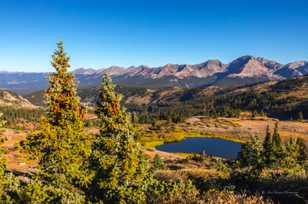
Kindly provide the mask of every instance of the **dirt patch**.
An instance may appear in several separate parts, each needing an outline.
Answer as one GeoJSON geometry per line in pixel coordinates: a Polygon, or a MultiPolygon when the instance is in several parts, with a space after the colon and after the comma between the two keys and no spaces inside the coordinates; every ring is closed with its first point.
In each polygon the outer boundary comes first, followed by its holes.
{"type": "Polygon", "coordinates": [[[157,150],[154,148],[148,148],[144,150],[144,154],[148,157],[153,159],[156,156],[154,155],[158,155],[163,159],[169,159],[167,160],[172,159],[170,160],[179,159],[183,159],[183,156],[182,156],[172,153],[165,152],[157,150]]]}
{"type": "Polygon", "coordinates": [[[31,160],[29,160],[26,154],[21,151],[17,148],[17,144],[21,141],[25,139],[28,133],[25,131],[14,130],[10,129],[6,129],[2,134],[1,137],[5,139],[4,144],[3,142],[2,146],[5,150],[5,154],[4,156],[7,161],[7,166],[10,171],[18,172],[21,173],[25,173],[31,171],[35,166],[35,162],[31,160]]]}

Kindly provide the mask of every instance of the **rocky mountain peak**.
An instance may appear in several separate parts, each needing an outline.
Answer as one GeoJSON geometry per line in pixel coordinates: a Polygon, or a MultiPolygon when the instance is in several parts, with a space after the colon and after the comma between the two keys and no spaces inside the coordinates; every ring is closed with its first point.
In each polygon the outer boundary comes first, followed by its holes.
{"type": "MultiPolygon", "coordinates": [[[[278,80],[286,78],[291,78],[308,74],[308,62],[304,61],[298,61],[283,65],[275,61],[260,57],[255,57],[250,55],[246,55],[233,60],[230,64],[225,64],[220,61],[215,59],[206,61],[199,64],[168,64],[158,67],[138,66],[134,66],[126,68],[117,66],[113,66],[106,69],[102,69],[98,70],[81,68],[74,71],[77,79],[80,83],[80,86],[95,86],[99,84],[103,73],[108,73],[113,79],[115,83],[128,86],[143,86],[149,88],[155,88],[175,86],[186,87],[198,87],[214,85],[228,86],[226,87],[244,85],[271,80],[278,80]]],[[[43,89],[47,87],[47,79],[48,73],[14,73],[0,72],[0,87],[12,90],[18,93],[30,93],[39,89],[43,89]]]]}
{"type": "Polygon", "coordinates": [[[103,70],[103,73],[106,73],[112,76],[113,75],[120,75],[126,72],[125,68],[124,68],[117,66],[112,66],[108,68],[103,70]]]}
{"type": "Polygon", "coordinates": [[[259,61],[265,66],[270,69],[275,71],[276,70],[277,70],[282,67],[282,64],[279,63],[275,61],[266,59],[261,57],[260,57],[255,58],[259,61]]]}
{"type": "Polygon", "coordinates": [[[306,75],[308,74],[308,62],[306,61],[294,61],[296,62],[289,63],[283,66],[274,73],[281,76],[282,76],[286,78],[290,78],[295,77],[306,75]]]}
{"type": "Polygon", "coordinates": [[[78,74],[89,75],[94,74],[98,71],[97,70],[90,68],[79,68],[75,70],[74,69],[74,74],[78,74]]]}
{"type": "Polygon", "coordinates": [[[238,58],[230,63],[227,68],[227,73],[232,75],[233,76],[244,77],[248,77],[265,76],[270,77],[273,75],[273,71],[279,68],[280,64],[270,60],[268,60],[264,58],[260,58],[248,55],[247,56],[243,56],[239,58],[238,58]]]}
{"type": "Polygon", "coordinates": [[[284,66],[287,67],[290,69],[296,69],[300,68],[304,66],[307,66],[308,64],[308,62],[306,61],[294,61],[296,62],[289,63],[286,65],[284,66]]]}

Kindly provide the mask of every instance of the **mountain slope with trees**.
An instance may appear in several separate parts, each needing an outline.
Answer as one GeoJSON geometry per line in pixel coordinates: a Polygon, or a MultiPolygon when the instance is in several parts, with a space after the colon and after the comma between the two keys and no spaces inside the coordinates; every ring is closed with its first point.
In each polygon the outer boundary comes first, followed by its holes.
{"type": "Polygon", "coordinates": [[[129,104],[127,105],[129,109],[145,112],[156,117],[166,117],[172,113],[181,117],[186,117],[194,115],[199,115],[215,117],[219,116],[228,117],[238,117],[241,112],[250,112],[253,116],[260,115],[265,115],[276,118],[286,120],[302,120],[308,118],[308,111],[307,107],[308,101],[308,77],[304,75],[304,77],[276,82],[271,82],[259,83],[254,85],[246,86],[240,88],[222,89],[213,86],[202,88],[183,90],[178,91],[168,94],[160,94],[164,92],[162,91],[155,92],[151,101],[147,106],[139,106],[135,104],[129,104]],[[181,107],[180,111],[177,107],[181,107]]]}
{"type": "MultiPolygon", "coordinates": [[[[171,113],[185,117],[196,115],[201,115],[215,117],[219,116],[230,117],[238,117],[241,112],[249,112],[253,115],[265,115],[276,118],[286,120],[300,120],[308,118],[308,112],[307,108],[308,100],[308,76],[302,76],[294,79],[290,79],[279,81],[271,81],[235,88],[225,88],[214,86],[209,86],[192,89],[174,87],[158,89],[152,89],[121,86],[117,86],[116,90],[120,92],[123,96],[122,103],[127,107],[128,111],[162,117],[163,118],[171,113]],[[181,110],[177,109],[181,105],[181,110]]],[[[94,106],[97,97],[98,87],[79,88],[78,93],[83,103],[94,106]]],[[[42,98],[43,92],[38,92],[25,96],[28,100],[38,105],[42,105],[42,98]]]]}

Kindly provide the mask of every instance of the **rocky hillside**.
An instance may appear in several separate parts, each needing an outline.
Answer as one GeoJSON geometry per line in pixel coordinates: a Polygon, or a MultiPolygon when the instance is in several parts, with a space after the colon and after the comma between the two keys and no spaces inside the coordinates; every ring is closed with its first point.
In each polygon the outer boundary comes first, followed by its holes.
{"type": "Polygon", "coordinates": [[[281,68],[277,70],[274,74],[279,75],[286,78],[290,78],[300,76],[307,75],[308,73],[308,62],[304,61],[297,61],[299,62],[290,63],[281,67],[281,68]]]}
{"type": "Polygon", "coordinates": [[[18,108],[31,109],[35,109],[38,107],[34,105],[25,98],[14,93],[10,91],[4,90],[0,90],[0,107],[9,107],[18,108]]]}

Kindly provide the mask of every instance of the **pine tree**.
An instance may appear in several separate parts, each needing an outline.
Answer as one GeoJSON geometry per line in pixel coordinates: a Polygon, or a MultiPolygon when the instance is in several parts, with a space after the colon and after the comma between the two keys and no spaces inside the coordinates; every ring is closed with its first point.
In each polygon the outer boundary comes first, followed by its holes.
{"type": "Polygon", "coordinates": [[[266,133],[263,144],[264,156],[264,163],[266,166],[270,166],[272,162],[273,158],[272,145],[272,139],[271,134],[269,128],[269,126],[267,126],[266,131],[266,133]]]}
{"type": "Polygon", "coordinates": [[[298,115],[298,120],[300,120],[300,121],[304,120],[303,112],[299,112],[298,115]]]}
{"type": "Polygon", "coordinates": [[[256,137],[251,137],[251,138],[247,143],[243,145],[240,154],[240,160],[244,167],[245,166],[257,166],[258,168],[262,166],[263,158],[262,159],[263,151],[263,147],[261,142],[258,137],[254,136],[256,137]]]}
{"type": "Polygon", "coordinates": [[[3,118],[2,120],[3,114],[3,113],[0,112],[0,133],[4,127],[4,126],[6,123],[6,122],[3,118]]]}
{"type": "Polygon", "coordinates": [[[163,167],[164,166],[164,162],[161,158],[159,154],[156,154],[153,160],[153,165],[154,169],[159,169],[163,167]]]}
{"type": "Polygon", "coordinates": [[[300,150],[299,152],[299,147],[296,142],[298,142],[292,138],[291,137],[285,146],[285,150],[286,150],[283,158],[282,159],[282,167],[290,169],[295,167],[300,163],[297,160],[299,156],[300,150]]]}
{"type": "Polygon", "coordinates": [[[273,158],[276,164],[277,165],[279,166],[280,165],[280,161],[283,159],[284,151],[280,135],[278,131],[278,123],[275,124],[274,132],[272,138],[272,140],[273,158]]]}
{"type": "Polygon", "coordinates": [[[108,76],[104,75],[101,86],[101,89],[97,104],[97,108],[96,113],[99,119],[100,132],[97,136],[93,145],[92,164],[92,168],[95,172],[95,176],[93,180],[93,184],[90,192],[95,202],[102,201],[108,203],[141,203],[145,202],[145,192],[147,188],[147,177],[149,174],[147,164],[143,156],[139,145],[135,140],[135,133],[127,115],[120,105],[121,96],[115,92],[115,87],[108,76]]]}
{"type": "Polygon", "coordinates": [[[281,140],[280,135],[278,131],[278,123],[275,124],[275,125],[272,142],[273,144],[273,146],[281,146],[281,140]]]}
{"type": "Polygon", "coordinates": [[[37,176],[39,183],[36,185],[41,186],[47,184],[56,189],[57,198],[52,202],[65,202],[66,199],[74,198],[74,203],[83,202],[80,195],[80,191],[78,187],[82,187],[86,186],[90,179],[90,175],[86,171],[86,160],[90,153],[90,149],[84,133],[83,126],[84,111],[80,104],[77,94],[76,83],[73,74],[68,72],[69,66],[69,58],[65,52],[63,43],[59,42],[55,51],[52,57],[52,65],[56,72],[49,75],[49,86],[45,94],[45,101],[47,105],[47,112],[41,120],[39,129],[27,138],[23,145],[39,162],[37,176]]]}
{"type": "Polygon", "coordinates": [[[260,174],[263,168],[263,148],[262,143],[259,139],[259,138],[255,136],[256,137],[251,137],[251,138],[247,143],[243,145],[239,154],[239,158],[240,164],[244,167],[248,167],[251,176],[258,177],[260,174]]]}
{"type": "Polygon", "coordinates": [[[308,152],[305,142],[302,138],[297,138],[296,143],[298,147],[299,151],[299,153],[298,158],[297,158],[299,162],[302,162],[308,159],[308,152]]]}

